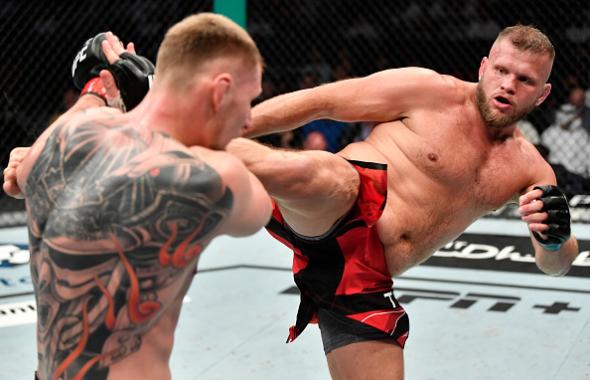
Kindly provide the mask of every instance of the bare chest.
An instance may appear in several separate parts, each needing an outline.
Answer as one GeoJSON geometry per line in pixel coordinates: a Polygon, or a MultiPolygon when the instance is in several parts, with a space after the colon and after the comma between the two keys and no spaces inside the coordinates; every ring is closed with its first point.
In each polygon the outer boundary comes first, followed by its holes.
{"type": "Polygon", "coordinates": [[[490,210],[501,206],[513,198],[522,188],[527,168],[525,156],[520,142],[512,137],[500,140],[491,140],[478,135],[476,131],[463,128],[453,129],[446,127],[430,133],[420,135],[415,144],[406,148],[407,157],[413,167],[419,171],[417,181],[423,180],[423,187],[429,188],[451,198],[455,198],[466,207],[475,210],[490,210]]]}

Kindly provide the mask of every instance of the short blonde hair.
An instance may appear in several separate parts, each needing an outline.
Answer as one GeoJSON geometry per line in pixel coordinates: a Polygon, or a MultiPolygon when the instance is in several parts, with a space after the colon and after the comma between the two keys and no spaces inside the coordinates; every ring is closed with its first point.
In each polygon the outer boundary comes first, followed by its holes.
{"type": "Polygon", "coordinates": [[[209,13],[201,13],[187,17],[173,26],[168,30],[158,51],[156,66],[156,78],[170,75],[177,71],[182,71],[186,70],[195,71],[204,63],[213,59],[221,57],[234,57],[243,59],[244,65],[263,65],[263,59],[255,43],[245,30],[225,16],[209,13]]]}
{"type": "Polygon", "coordinates": [[[553,62],[555,55],[555,49],[549,38],[542,32],[538,29],[532,26],[524,25],[518,25],[508,27],[501,31],[496,39],[497,42],[503,39],[507,39],[511,42],[513,46],[522,51],[529,51],[538,54],[547,54],[553,62]]]}

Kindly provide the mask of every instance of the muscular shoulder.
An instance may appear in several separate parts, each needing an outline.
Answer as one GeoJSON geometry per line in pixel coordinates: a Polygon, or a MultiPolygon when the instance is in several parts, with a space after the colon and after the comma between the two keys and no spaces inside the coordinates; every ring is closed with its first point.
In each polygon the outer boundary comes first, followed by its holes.
{"type": "Polygon", "coordinates": [[[436,78],[433,90],[440,94],[439,101],[442,105],[445,102],[456,104],[466,104],[472,102],[472,98],[475,88],[475,84],[461,80],[455,77],[448,75],[438,74],[437,78],[436,78]]]}
{"type": "Polygon", "coordinates": [[[109,116],[122,115],[123,113],[122,111],[116,108],[108,107],[101,107],[89,108],[82,110],[75,114],[81,116],[85,116],[93,118],[104,116],[109,116]]]}
{"type": "Polygon", "coordinates": [[[386,79],[393,80],[393,83],[407,83],[413,87],[430,88],[438,88],[451,87],[456,85],[457,79],[447,75],[441,74],[436,71],[430,69],[419,67],[405,67],[386,70],[373,74],[372,76],[377,79],[382,80],[386,79]]]}
{"type": "Polygon", "coordinates": [[[108,107],[95,107],[93,108],[87,108],[79,110],[75,112],[68,112],[59,117],[52,125],[50,128],[55,126],[68,124],[70,126],[74,126],[94,121],[105,119],[109,119],[123,115],[121,111],[117,109],[108,107]]]}
{"type": "Polygon", "coordinates": [[[107,128],[106,120],[114,118],[121,114],[118,111],[109,109],[106,107],[102,107],[95,109],[91,109],[65,114],[52,123],[33,144],[28,154],[19,167],[18,174],[18,181],[21,189],[25,190],[27,181],[30,173],[35,165],[45,167],[54,159],[59,158],[55,153],[60,152],[66,157],[71,158],[65,153],[75,151],[80,153],[80,148],[90,147],[91,150],[95,149],[98,142],[107,142],[105,132],[107,128]]]}
{"type": "Polygon", "coordinates": [[[422,101],[429,106],[447,100],[460,101],[466,94],[466,82],[460,80],[452,76],[441,74],[433,70],[419,67],[409,67],[405,68],[393,69],[374,74],[373,81],[381,83],[386,83],[397,91],[403,91],[405,97],[411,100],[414,104],[422,101]]]}

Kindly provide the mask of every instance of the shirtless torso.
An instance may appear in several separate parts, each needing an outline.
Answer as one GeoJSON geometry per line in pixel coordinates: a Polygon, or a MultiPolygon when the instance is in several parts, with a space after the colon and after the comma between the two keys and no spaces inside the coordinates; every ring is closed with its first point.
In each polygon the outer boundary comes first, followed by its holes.
{"type": "Polygon", "coordinates": [[[473,84],[448,79],[456,92],[452,92],[434,108],[417,112],[407,119],[377,125],[366,141],[349,145],[337,154],[349,159],[383,162],[388,164],[388,196],[385,210],[378,224],[379,234],[385,246],[390,272],[394,276],[425,260],[438,248],[459,235],[478,217],[511,201],[516,201],[521,192],[528,187],[535,176],[539,182],[551,179],[550,169],[547,164],[542,162],[535,148],[523,138],[515,128],[498,136],[491,136],[488,128],[483,123],[469,94],[473,92],[473,84]]]}
{"type": "MultiPolygon", "coordinates": [[[[576,239],[569,235],[569,217],[566,198],[558,196],[559,210],[545,210],[545,190],[534,187],[556,188],[556,178],[551,168],[516,128],[516,122],[545,100],[551,89],[548,79],[555,51],[543,33],[530,27],[516,26],[498,38],[480,65],[478,83],[467,82],[426,69],[414,67],[385,70],[365,77],[349,79],[277,96],[256,106],[253,111],[253,124],[246,137],[293,129],[316,119],[331,119],[349,122],[379,122],[365,141],[349,145],[336,154],[319,151],[290,152],[271,149],[244,139],[235,140],[228,146],[262,182],[275,200],[283,222],[300,235],[318,240],[355,211],[357,195],[368,186],[347,160],[387,163],[387,199],[384,211],[376,224],[379,241],[383,244],[387,268],[394,277],[431,256],[440,247],[458,236],[478,217],[509,202],[518,202],[520,215],[533,235],[562,228],[560,244],[553,246],[539,244],[535,237],[531,239],[538,268],[551,275],[564,275],[578,252],[576,239]]],[[[382,253],[372,245],[355,245],[344,239],[337,247],[305,253],[303,248],[310,250],[305,241],[293,249],[300,264],[294,268],[295,279],[324,254],[338,257],[343,262],[353,261],[356,270],[338,272],[339,268],[315,266],[314,278],[301,286],[302,296],[314,299],[299,307],[328,309],[339,316],[338,323],[331,324],[331,317],[319,322],[331,374],[334,379],[366,378],[377,379],[403,379],[403,355],[401,343],[388,344],[383,340],[397,333],[398,319],[392,318],[400,311],[393,300],[391,307],[377,304],[338,309],[336,299],[344,294],[368,301],[370,290],[325,289],[322,275],[329,276],[336,272],[339,286],[354,277],[358,281],[374,273],[368,259],[361,264],[349,258],[352,249],[361,259],[382,253]],[[374,336],[360,326],[350,327],[348,318],[367,324],[366,313],[391,316],[393,327],[385,324],[372,325],[387,335],[374,336]]],[[[357,228],[373,231],[368,223],[357,228]]]]}
{"type": "Polygon", "coordinates": [[[132,42],[126,47],[110,32],[90,38],[75,59],[73,67],[74,81],[84,89],[78,101],[46,129],[30,148],[18,148],[13,151],[9,165],[4,171],[3,190],[15,197],[25,196],[31,256],[31,274],[37,305],[38,379],[169,379],[171,375],[168,364],[182,302],[195,273],[198,258],[213,238],[220,235],[245,236],[255,233],[268,222],[271,212],[271,200],[260,182],[249,172],[241,161],[222,149],[251,122],[251,103],[261,92],[262,58],[255,44],[246,31],[226,17],[206,12],[186,17],[168,30],[158,51],[158,66],[152,79],[149,60],[136,55],[132,42]],[[123,114],[106,104],[125,105],[130,112],[123,114]]]}
{"type": "MultiPolygon", "coordinates": [[[[246,215],[235,204],[246,201],[235,190],[238,178],[246,179],[250,177],[239,162],[225,153],[198,147],[189,148],[164,134],[143,126],[133,118],[105,108],[97,108],[77,114],[65,122],[56,121],[35,144],[19,169],[19,178],[25,195],[29,222],[32,279],[38,307],[37,344],[39,361],[38,378],[147,379],[170,379],[168,363],[183,299],[192,281],[200,254],[214,237],[224,233],[241,235],[254,232],[265,222],[252,217],[261,214],[260,206],[246,215]],[[244,224],[245,217],[254,223],[241,231],[234,223],[244,224]]],[[[258,204],[257,200],[250,200],[250,205],[258,204]]]]}

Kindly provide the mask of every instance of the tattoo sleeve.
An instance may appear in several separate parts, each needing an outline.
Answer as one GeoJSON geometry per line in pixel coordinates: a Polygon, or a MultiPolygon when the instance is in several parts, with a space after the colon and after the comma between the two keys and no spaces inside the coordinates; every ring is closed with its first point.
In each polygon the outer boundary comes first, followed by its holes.
{"type": "Polygon", "coordinates": [[[39,370],[46,378],[106,378],[111,364],[140,349],[142,344],[142,335],[154,325],[193,274],[196,258],[212,238],[214,231],[232,208],[233,196],[216,171],[187,151],[162,149],[161,135],[144,136],[131,127],[88,123],[74,128],[67,125],[58,126],[49,137],[29,176],[24,190],[29,218],[29,234],[31,245],[31,270],[38,308],[38,332],[39,370]]]}

